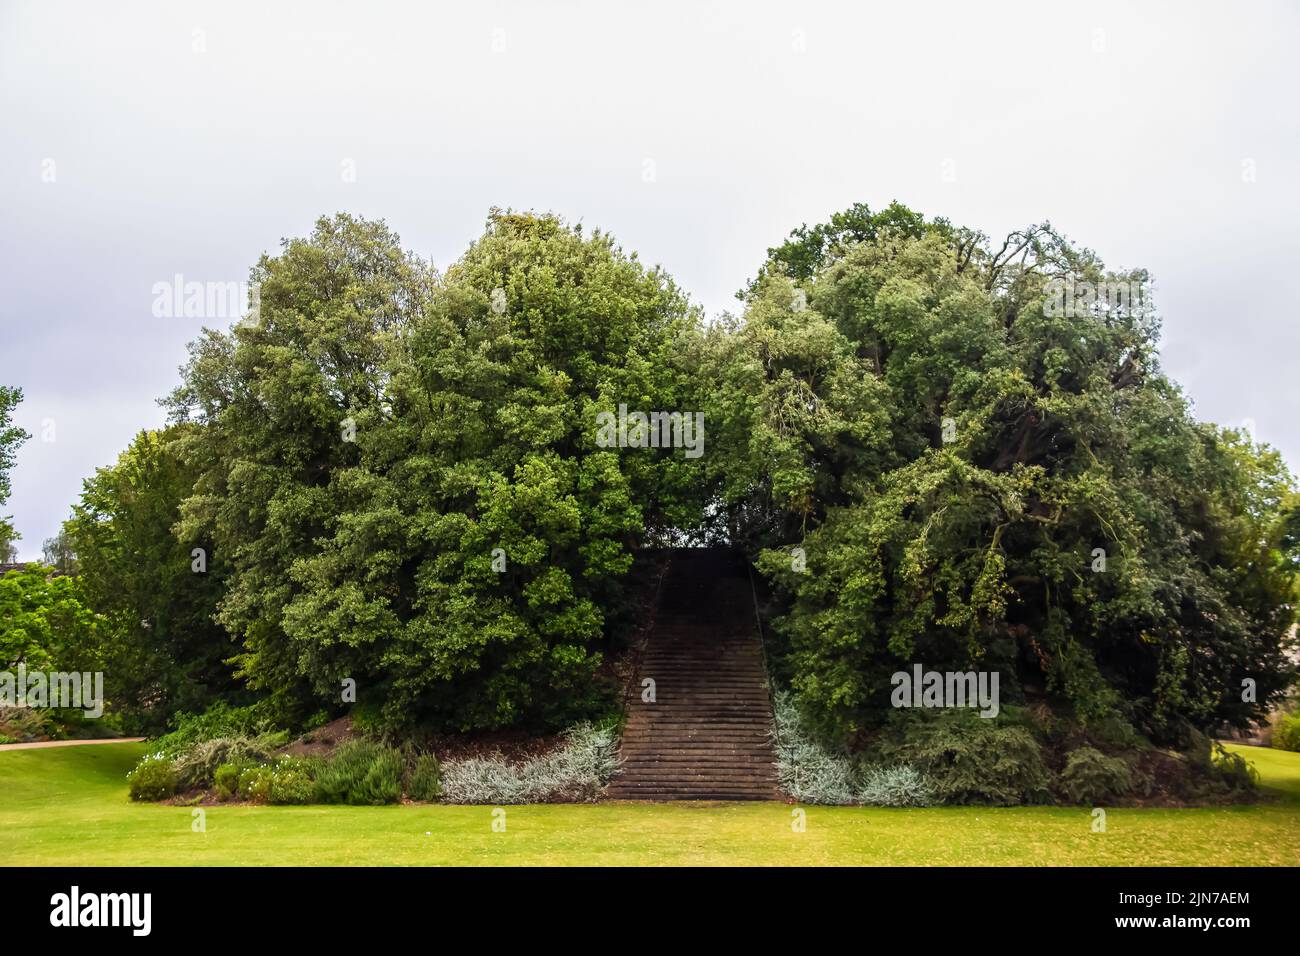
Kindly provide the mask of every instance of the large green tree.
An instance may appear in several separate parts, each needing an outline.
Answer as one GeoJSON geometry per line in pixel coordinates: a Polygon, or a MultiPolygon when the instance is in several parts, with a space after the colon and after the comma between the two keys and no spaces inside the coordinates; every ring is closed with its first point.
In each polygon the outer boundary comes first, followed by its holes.
{"type": "Polygon", "coordinates": [[[1159,740],[1177,740],[1187,730],[1257,720],[1295,674],[1285,655],[1287,629],[1294,620],[1294,577],[1280,504],[1291,480],[1277,454],[1193,419],[1178,388],[1160,372],[1156,353],[1158,321],[1141,297],[1118,306],[1086,296],[1078,308],[1059,308],[1059,289],[1142,288],[1144,272],[1109,273],[1092,253],[1075,247],[1044,224],[1000,242],[893,207],[877,215],[860,206],[775,248],[746,295],[745,321],[734,337],[709,350],[722,385],[710,403],[716,434],[730,438],[709,467],[725,510],[786,598],[788,610],[779,621],[795,689],[812,716],[841,738],[871,729],[888,711],[891,673],[914,662],[938,669],[996,668],[1012,698],[1049,697],[1085,722],[1120,719],[1159,740]],[[736,380],[755,381],[753,407],[736,400],[736,380]]]}
{"type": "Polygon", "coordinates": [[[177,456],[178,445],[192,425],[139,433],[113,466],[98,469],[84,484],[83,491],[54,548],[75,571],[79,598],[104,621],[96,632],[97,654],[105,671],[106,692],[115,713],[135,729],[158,730],[178,711],[199,712],[217,700],[237,698],[240,691],[227,661],[238,649],[214,618],[224,585],[223,565],[206,537],[177,537],[181,503],[193,493],[197,473],[177,456]]]}
{"type": "Polygon", "coordinates": [[[622,404],[641,411],[684,410],[697,316],[667,277],[624,254],[607,235],[584,233],[549,216],[494,213],[483,236],[442,276],[404,252],[387,227],[342,216],[320,222],[310,239],[291,241],[253,272],[261,295],[257,320],[199,340],[172,404],[177,417],[199,425],[181,445],[202,472],[182,527],[210,535],[231,577],[219,617],[242,642],[241,668],[255,685],[303,699],[337,702],[347,680],[357,681],[359,703],[380,710],[391,725],[426,720],[463,728],[562,721],[589,703],[607,622],[635,546],[649,534],[698,519],[700,495],[684,450],[605,448],[597,442],[597,416],[622,404]]]}
{"type": "Polygon", "coordinates": [[[351,440],[356,423],[382,419],[391,344],[406,331],[427,298],[433,275],[427,265],[404,253],[388,227],[344,215],[319,221],[310,238],[286,240],[278,256],[263,255],[250,275],[258,294],[255,311],[228,331],[207,329],[191,346],[181,385],[168,400],[175,421],[197,424],[177,441],[177,453],[197,474],[194,489],[182,506],[179,539],[213,542],[209,568],[226,578],[217,619],[238,641],[237,672],[270,697],[290,719],[320,708],[321,699],[310,678],[319,665],[286,627],[287,611],[302,592],[296,569],[345,516],[346,483],[359,464],[359,446],[351,440]]]}

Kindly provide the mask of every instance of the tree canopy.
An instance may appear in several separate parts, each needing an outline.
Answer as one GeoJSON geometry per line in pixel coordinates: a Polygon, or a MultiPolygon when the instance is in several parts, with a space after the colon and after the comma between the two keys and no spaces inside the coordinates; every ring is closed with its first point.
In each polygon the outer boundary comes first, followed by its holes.
{"type": "Polygon", "coordinates": [[[61,572],[74,569],[78,598],[101,620],[95,635],[96,654],[105,672],[105,690],[116,714],[130,729],[158,731],[178,712],[200,712],[219,699],[238,699],[240,690],[227,661],[239,648],[214,618],[226,582],[221,563],[212,559],[212,543],[205,538],[181,540],[175,534],[181,503],[193,493],[196,475],[175,453],[187,425],[140,433],[112,466],[101,468],[84,482],[83,493],[49,554],[62,560],[61,572]]]}
{"type": "Polygon", "coordinates": [[[622,454],[595,443],[595,418],[623,402],[647,409],[680,409],[687,377],[681,343],[698,319],[666,274],[640,265],[600,232],[589,236],[553,217],[496,212],[483,236],[443,276],[403,252],[387,227],[342,216],[320,222],[310,240],[294,240],[259,263],[260,310],[257,321],[199,340],[172,404],[176,418],[196,425],[179,444],[202,474],[183,510],[185,535],[209,535],[230,579],[219,618],[245,645],[237,660],[253,686],[299,698],[336,701],[345,680],[356,681],[359,704],[379,709],[389,725],[425,720],[466,728],[559,720],[591,697],[606,618],[639,541],[681,517],[679,502],[692,494],[683,453],[622,454]]]}
{"type": "Polygon", "coordinates": [[[709,464],[733,522],[789,604],[777,627],[788,646],[791,681],[807,711],[828,731],[845,739],[864,732],[888,714],[889,675],[913,661],[941,670],[1000,669],[1018,700],[1054,699],[1086,723],[1117,719],[1159,740],[1177,739],[1189,729],[1258,720],[1295,675],[1284,653],[1295,610],[1293,541],[1287,545],[1282,501],[1292,482],[1279,456],[1238,433],[1195,422],[1178,387],[1158,368],[1156,316],[1146,303],[1115,308],[1097,298],[1078,309],[1056,308],[1056,285],[1133,287],[1147,282],[1145,272],[1114,273],[1045,224],[1016,234],[997,248],[981,235],[908,215],[895,206],[876,216],[856,207],[825,226],[799,230],[771,256],[745,296],[744,323],[714,344],[720,387],[709,410],[729,444],[709,464]],[[733,383],[742,379],[757,402],[736,401],[733,383]]]}

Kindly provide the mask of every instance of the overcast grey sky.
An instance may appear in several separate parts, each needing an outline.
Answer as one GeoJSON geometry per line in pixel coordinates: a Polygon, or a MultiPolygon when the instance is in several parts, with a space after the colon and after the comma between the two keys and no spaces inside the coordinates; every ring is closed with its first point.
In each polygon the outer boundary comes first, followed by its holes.
{"type": "Polygon", "coordinates": [[[95,467],[111,463],[137,430],[164,420],[154,400],[168,391],[202,320],[153,315],[155,282],[241,282],[258,254],[339,209],[388,220],[409,247],[445,266],[479,233],[491,205],[547,210],[609,230],[647,262],[663,264],[710,315],[735,306],[733,295],[785,232],[860,200],[879,207],[893,199],[996,235],[1045,218],[1115,266],[1151,268],[1165,329],[1165,362],[1205,419],[1254,427],[1300,467],[1299,331],[1296,314],[1300,205],[1300,5],[1281,3],[641,3],[285,4],[269,3],[0,3],[0,381],[26,390],[17,420],[35,436],[21,449],[10,502],[25,559],[37,558],[95,467]]]}

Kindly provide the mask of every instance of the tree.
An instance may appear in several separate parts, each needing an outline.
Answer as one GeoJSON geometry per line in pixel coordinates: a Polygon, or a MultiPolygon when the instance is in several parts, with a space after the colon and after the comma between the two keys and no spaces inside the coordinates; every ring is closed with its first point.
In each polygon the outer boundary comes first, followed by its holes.
{"type": "Polygon", "coordinates": [[[45,564],[61,574],[75,574],[77,570],[77,557],[66,529],[61,529],[54,537],[48,538],[43,542],[43,558],[45,564]]]}
{"type": "MultiPolygon", "coordinates": [[[[686,449],[601,447],[599,419],[620,409],[689,412],[691,344],[699,317],[665,274],[644,268],[600,232],[588,236],[552,217],[494,212],[484,236],[448,271],[399,355],[393,382],[393,427],[375,434],[377,459],[390,484],[382,499],[409,502],[412,553],[410,603],[386,661],[392,681],[391,712],[425,711],[460,727],[563,722],[589,702],[610,612],[616,607],[635,547],[658,532],[699,522],[700,501],[686,449]]],[[[325,577],[318,592],[324,597],[337,593],[338,577],[325,577]]]]}
{"type": "Polygon", "coordinates": [[[51,568],[30,564],[0,575],[0,670],[12,671],[21,664],[31,671],[78,671],[99,669],[99,631],[103,622],[84,602],[75,578],[54,574],[51,568]]]}
{"type": "MultiPolygon", "coordinates": [[[[11,491],[10,472],[15,463],[17,448],[31,436],[26,431],[12,424],[12,412],[22,400],[22,389],[0,386],[0,507],[7,503],[11,491]]],[[[14,555],[13,544],[19,537],[8,517],[0,517],[0,561],[9,561],[14,555]]]]}
{"type": "MultiPolygon", "coordinates": [[[[237,641],[237,671],[291,719],[319,709],[324,688],[315,692],[307,675],[316,668],[285,628],[286,611],[302,589],[295,579],[295,564],[313,553],[341,516],[344,480],[357,473],[358,445],[350,439],[358,424],[382,420],[385,383],[391,374],[385,367],[394,337],[407,327],[425,299],[433,276],[428,266],[405,254],[388,227],[343,215],[319,221],[310,239],[285,240],[280,256],[263,255],[250,276],[259,293],[256,313],[227,332],[207,329],[191,346],[181,385],[168,400],[174,421],[199,424],[178,438],[177,453],[197,474],[194,489],[181,505],[180,539],[212,541],[210,568],[226,577],[217,619],[237,641]]],[[[327,699],[339,701],[337,683],[327,699]]]]}
{"type": "Polygon", "coordinates": [[[730,513],[761,517],[751,545],[788,604],[777,625],[786,643],[793,684],[806,708],[825,730],[844,739],[871,729],[888,713],[891,672],[917,661],[938,670],[987,669],[1003,673],[1003,697],[1050,699],[1085,723],[1120,720],[1161,741],[1178,741],[1188,730],[1259,720],[1295,674],[1283,653],[1294,614],[1294,577],[1280,502],[1292,484],[1278,455],[1193,420],[1179,391],[1158,369],[1156,317],[1145,307],[1056,308],[1058,288],[1141,287],[1145,272],[1113,273],[1045,225],[1018,232],[996,247],[981,235],[895,209],[881,222],[858,206],[826,226],[799,230],[771,256],[746,296],[745,323],[715,379],[722,383],[710,406],[724,419],[749,416],[753,426],[734,430],[713,472],[745,477],[719,486],[730,513]],[[737,412],[732,382],[745,376],[764,381],[755,408],[737,412]],[[774,351],[771,329],[805,329],[774,351]],[[1254,681],[1257,697],[1243,701],[1242,680],[1254,681]],[[790,559],[794,546],[804,550],[806,567],[790,559]]]}
{"type": "Polygon", "coordinates": [[[101,468],[84,483],[81,497],[52,550],[64,555],[75,554],[77,592],[81,601],[103,622],[96,632],[97,654],[105,671],[105,687],[115,713],[136,729],[156,732],[178,711],[199,712],[218,700],[238,698],[239,689],[227,660],[238,649],[214,618],[226,576],[209,539],[176,537],[181,503],[193,493],[197,473],[177,457],[177,446],[191,426],[176,426],[165,431],[142,431],[111,467],[101,468]]]}
{"type": "MultiPolygon", "coordinates": [[[[881,211],[874,214],[865,203],[858,203],[843,211],[833,214],[828,222],[810,227],[805,223],[791,232],[789,239],[780,245],[767,249],[768,259],[760,271],[760,278],[767,274],[782,276],[798,283],[808,281],[833,258],[854,245],[872,242],[885,235],[901,238],[918,239],[932,232],[952,241],[958,234],[946,219],[929,220],[895,201],[881,211]]],[[[738,295],[742,300],[755,289],[758,279],[738,295]]]]}
{"type": "Polygon", "coordinates": [[[209,534],[230,578],[218,617],[241,642],[240,668],[254,686],[276,691],[297,707],[337,704],[345,681],[356,681],[359,702],[394,725],[426,721],[463,728],[558,722],[590,705],[606,622],[637,543],[656,530],[699,521],[693,462],[674,449],[602,449],[595,439],[598,414],[626,405],[645,410],[683,410],[696,315],[665,274],[641,266],[600,233],[588,237],[552,217],[494,212],[483,237],[442,277],[405,252],[386,226],[342,216],[320,221],[310,239],[287,241],[278,257],[263,257],[253,275],[261,290],[258,321],[197,341],[172,404],[175,418],[198,424],[177,446],[201,474],[182,510],[184,535],[209,534]]]}

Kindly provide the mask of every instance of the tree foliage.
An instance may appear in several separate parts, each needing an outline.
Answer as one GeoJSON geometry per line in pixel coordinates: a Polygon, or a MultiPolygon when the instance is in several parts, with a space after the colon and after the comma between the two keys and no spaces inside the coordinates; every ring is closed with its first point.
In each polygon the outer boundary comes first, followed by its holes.
{"type": "Polygon", "coordinates": [[[896,206],[877,216],[858,206],[824,226],[799,230],[771,256],[746,294],[744,322],[710,340],[716,387],[708,409],[723,448],[708,466],[729,522],[785,596],[789,607],[778,623],[799,700],[824,729],[844,738],[868,730],[887,714],[891,672],[917,661],[938,670],[977,668],[1001,671],[1004,696],[1052,698],[1088,722],[1120,717],[1158,740],[1179,739],[1186,729],[1259,720],[1295,674],[1284,653],[1294,611],[1294,523],[1282,505],[1292,482],[1277,452],[1193,419],[1179,388],[1161,373],[1157,357],[1158,322],[1150,308],[1052,309],[1050,283],[1146,283],[1143,272],[1115,273],[1044,225],[1015,234],[1000,246],[944,222],[926,223],[896,206]],[[1256,684],[1254,700],[1241,692],[1247,678],[1256,684]]]}
{"type": "Polygon", "coordinates": [[[104,622],[86,603],[75,578],[56,574],[53,569],[33,563],[0,575],[0,671],[11,671],[21,664],[29,671],[66,671],[97,670],[101,664],[98,654],[100,632],[104,622]]]}
{"type": "Polygon", "coordinates": [[[425,720],[466,728],[560,720],[590,702],[606,618],[639,540],[679,519],[694,488],[680,451],[600,449],[594,440],[596,415],[621,403],[648,410],[680,408],[689,370],[677,366],[697,317],[665,274],[642,266],[601,233],[588,236],[552,217],[494,213],[482,238],[442,276],[403,251],[386,226],[345,216],[320,221],[310,239],[290,241],[253,271],[261,292],[258,318],[227,333],[208,331],[193,347],[183,384],[170,401],[176,417],[197,425],[179,444],[201,475],[184,507],[183,537],[209,534],[229,576],[219,618],[241,641],[240,668],[254,685],[302,701],[337,701],[344,680],[355,680],[362,705],[381,708],[389,725],[425,720]]]}
{"type": "MultiPolygon", "coordinates": [[[[7,503],[11,490],[10,473],[15,462],[17,450],[30,436],[27,432],[11,423],[13,411],[22,400],[22,390],[0,385],[0,507],[7,503]]],[[[8,517],[0,516],[0,562],[9,561],[14,543],[18,536],[8,517]]]]}
{"type": "Polygon", "coordinates": [[[193,492],[196,475],[175,453],[188,425],[164,430],[140,432],[113,466],[102,468],[84,482],[83,492],[53,549],[76,570],[78,594],[104,622],[97,632],[97,652],[105,672],[105,688],[117,714],[135,729],[160,730],[176,713],[201,711],[218,700],[239,695],[228,659],[238,649],[213,617],[225,583],[221,562],[213,560],[212,543],[205,538],[179,539],[175,532],[182,502],[193,492]],[[202,561],[196,563],[195,548],[203,549],[202,561]]]}

